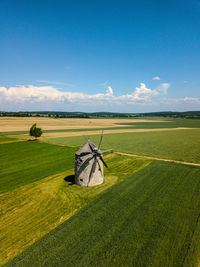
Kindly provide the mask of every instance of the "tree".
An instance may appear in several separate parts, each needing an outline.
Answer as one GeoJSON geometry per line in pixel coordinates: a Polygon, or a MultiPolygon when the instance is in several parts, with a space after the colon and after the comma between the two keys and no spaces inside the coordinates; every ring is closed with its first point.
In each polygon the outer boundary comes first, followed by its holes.
{"type": "Polygon", "coordinates": [[[36,140],[38,136],[39,138],[42,134],[43,133],[41,128],[37,128],[36,126],[36,122],[35,125],[34,123],[30,129],[29,135],[32,136],[36,137],[35,138],[36,140]]]}

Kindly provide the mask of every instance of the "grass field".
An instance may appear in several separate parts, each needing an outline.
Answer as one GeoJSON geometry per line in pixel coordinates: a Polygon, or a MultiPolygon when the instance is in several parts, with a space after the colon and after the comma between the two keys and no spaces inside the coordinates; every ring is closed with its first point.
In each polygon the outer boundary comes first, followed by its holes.
{"type": "Polygon", "coordinates": [[[105,181],[102,185],[90,188],[80,187],[72,183],[74,168],[74,153],[85,141],[83,135],[90,136],[91,140],[98,144],[102,127],[106,129],[101,149],[112,148],[116,151],[166,159],[200,163],[200,128],[200,121],[185,119],[151,119],[138,121],[130,119],[100,119],[96,120],[38,119],[38,123],[44,122],[44,127],[40,124],[44,131],[43,137],[36,141],[26,141],[29,137],[24,130],[32,121],[26,118],[18,119],[9,118],[5,120],[0,120],[1,129],[8,129],[8,133],[1,131],[0,138],[0,266],[4,264],[11,266],[94,266],[149,266],[158,267],[165,266],[186,267],[200,266],[200,244],[199,240],[200,230],[200,179],[200,168],[186,165],[130,157],[114,153],[103,155],[110,169],[105,169],[105,181]],[[125,132],[127,128],[141,131],[139,132],[125,132]],[[68,134],[81,136],[61,137],[68,134]],[[120,129],[121,133],[117,133],[115,129],[120,129]],[[94,128],[90,127],[93,120],[94,128]]]}
{"type": "Polygon", "coordinates": [[[198,266],[200,244],[199,239],[200,223],[199,219],[200,215],[200,200],[199,196],[200,188],[200,168],[195,167],[183,166],[172,163],[165,163],[155,162],[107,190],[78,213],[52,231],[11,262],[8,266],[56,266],[155,266],[198,266]]]}
{"type": "MultiPolygon", "coordinates": [[[[132,153],[140,155],[151,156],[163,158],[170,159],[200,163],[200,129],[194,129],[190,130],[186,130],[174,131],[152,132],[128,133],[109,134],[105,134],[103,140],[102,147],[107,148],[112,148],[116,151],[119,151],[128,153],[132,153]]],[[[83,142],[83,136],[76,137],[58,138],[48,139],[44,140],[45,142],[62,145],[81,145],[83,142]]],[[[96,143],[98,143],[100,136],[98,135],[94,135],[89,138],[96,143]]]]}
{"type": "Polygon", "coordinates": [[[41,143],[34,141],[27,141],[25,142],[2,144],[0,146],[0,193],[6,192],[16,188],[33,182],[39,180],[48,176],[74,167],[74,158],[75,148],[69,148],[41,143]]]}
{"type": "MultiPolygon", "coordinates": [[[[27,247],[53,229],[58,225],[69,218],[84,206],[90,202],[94,197],[113,185],[122,180],[127,176],[132,174],[148,165],[150,161],[146,160],[138,160],[128,157],[124,157],[112,154],[105,160],[111,169],[105,171],[105,181],[101,186],[87,188],[78,186],[71,183],[70,175],[74,174],[73,170],[66,171],[52,175],[46,178],[8,192],[0,195],[1,208],[0,215],[0,262],[4,263],[21,252],[27,247]]],[[[33,170],[35,176],[37,175],[37,171],[33,170]]]]}

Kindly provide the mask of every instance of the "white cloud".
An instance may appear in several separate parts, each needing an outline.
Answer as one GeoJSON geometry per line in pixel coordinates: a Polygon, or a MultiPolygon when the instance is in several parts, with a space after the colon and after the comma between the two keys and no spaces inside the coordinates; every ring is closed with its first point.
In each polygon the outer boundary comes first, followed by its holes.
{"type": "Polygon", "coordinates": [[[182,102],[180,101],[187,102],[195,102],[200,103],[200,99],[191,97],[186,97],[178,99],[177,100],[178,102],[182,102]]]}
{"type": "Polygon", "coordinates": [[[159,88],[154,90],[147,88],[144,83],[140,83],[140,87],[136,87],[134,92],[130,94],[123,95],[117,96],[114,95],[113,90],[110,85],[107,88],[106,93],[90,94],[81,93],[75,92],[69,92],[71,91],[65,92],[59,90],[59,89],[52,86],[36,86],[30,85],[26,86],[22,85],[10,87],[11,88],[0,87],[0,102],[4,101],[13,102],[29,102],[33,103],[44,102],[65,102],[63,101],[78,103],[88,102],[92,100],[101,101],[111,101],[114,103],[118,103],[125,102],[132,103],[147,102],[151,100],[151,98],[163,93],[166,93],[166,88],[169,88],[169,84],[161,84],[159,88]]]}
{"type": "Polygon", "coordinates": [[[140,83],[140,87],[136,87],[134,92],[131,94],[122,95],[118,97],[115,98],[118,100],[120,100],[124,102],[127,102],[127,104],[142,103],[149,103],[151,102],[153,97],[157,96],[163,92],[160,93],[159,90],[155,89],[154,90],[147,88],[145,84],[144,83],[140,83]]]}
{"type": "Polygon", "coordinates": [[[151,79],[153,80],[160,80],[160,77],[158,76],[156,76],[151,79]]]}
{"type": "Polygon", "coordinates": [[[80,104],[89,103],[92,101],[92,103],[111,103],[115,104],[128,103],[128,104],[135,103],[145,103],[150,102],[153,98],[166,92],[167,88],[169,88],[169,84],[162,84],[156,89],[148,89],[144,83],[140,83],[140,86],[135,88],[135,89],[132,93],[118,96],[115,96],[112,87],[108,86],[105,93],[89,94],[67,91],[62,91],[52,86],[36,86],[30,85],[26,86],[22,85],[10,87],[11,88],[0,87],[0,102],[21,103],[37,103],[58,102],[67,102],[80,104]]]}
{"type": "Polygon", "coordinates": [[[113,96],[113,90],[110,85],[109,87],[108,85],[107,89],[106,93],[107,91],[107,95],[113,96]]]}
{"type": "Polygon", "coordinates": [[[35,86],[31,85],[25,86],[21,85],[23,86],[16,86],[8,88],[8,89],[4,87],[0,87],[0,91],[1,101],[22,102],[28,101],[35,102],[55,101],[58,102],[66,101],[71,102],[81,101],[94,99],[99,100],[106,99],[113,95],[112,87],[108,87],[107,92],[104,94],[97,94],[91,95],[82,93],[74,92],[64,92],[54,87],[50,86],[35,86]]]}
{"type": "Polygon", "coordinates": [[[167,90],[171,85],[168,83],[162,83],[157,88],[153,89],[148,88],[144,83],[142,83],[127,94],[115,95],[114,91],[109,85],[104,92],[93,94],[88,94],[79,92],[65,91],[59,89],[53,86],[48,85],[46,86],[23,85],[13,86],[8,88],[4,87],[0,87],[0,110],[59,110],[88,111],[100,111],[104,110],[111,111],[116,111],[140,112],[149,111],[149,108],[155,110],[199,110],[200,108],[200,99],[198,98],[188,96],[180,98],[170,98],[166,96],[167,90]]]}
{"type": "Polygon", "coordinates": [[[170,86],[170,84],[168,83],[163,83],[157,87],[156,90],[161,93],[166,94],[167,94],[168,89],[170,86]]]}
{"type": "Polygon", "coordinates": [[[136,100],[140,100],[149,99],[150,96],[154,96],[159,94],[157,90],[154,90],[147,88],[145,84],[144,83],[140,83],[140,87],[136,87],[135,90],[134,94],[133,94],[136,100]]]}

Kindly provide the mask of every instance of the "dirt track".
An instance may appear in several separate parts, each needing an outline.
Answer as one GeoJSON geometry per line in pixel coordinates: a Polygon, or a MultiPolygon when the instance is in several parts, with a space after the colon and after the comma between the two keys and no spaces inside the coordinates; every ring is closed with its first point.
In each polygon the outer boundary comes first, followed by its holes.
{"type": "Polygon", "coordinates": [[[141,158],[155,160],[168,162],[172,162],[180,164],[195,166],[200,166],[200,163],[195,163],[189,162],[179,161],[175,160],[167,159],[160,158],[147,156],[143,156],[132,154],[120,152],[114,152],[117,154],[129,156],[139,158],[141,158]]]}

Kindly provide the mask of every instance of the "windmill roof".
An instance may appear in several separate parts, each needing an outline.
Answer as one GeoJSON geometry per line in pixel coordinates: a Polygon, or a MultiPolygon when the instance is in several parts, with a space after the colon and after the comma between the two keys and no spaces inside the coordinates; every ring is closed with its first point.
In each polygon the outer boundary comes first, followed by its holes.
{"type": "MultiPolygon", "coordinates": [[[[90,140],[89,140],[77,151],[76,152],[76,153],[74,154],[79,155],[84,152],[91,152],[90,145],[92,148],[96,148],[96,145],[90,140]]],[[[101,152],[101,150],[98,151],[101,152]]]]}
{"type": "Polygon", "coordinates": [[[90,146],[89,145],[93,146],[91,147],[96,147],[94,143],[89,140],[77,151],[76,152],[77,155],[81,154],[83,152],[91,152],[90,146]]]}

